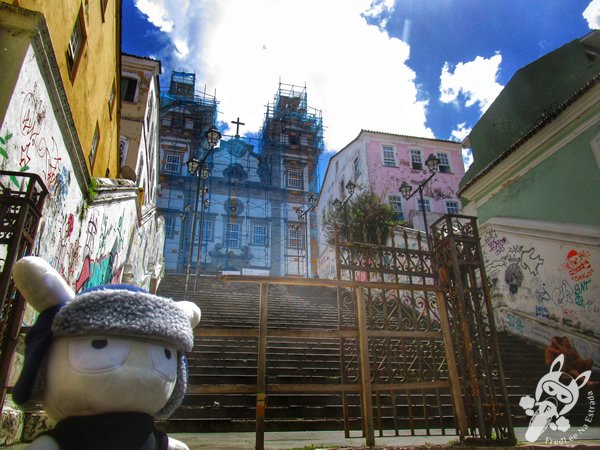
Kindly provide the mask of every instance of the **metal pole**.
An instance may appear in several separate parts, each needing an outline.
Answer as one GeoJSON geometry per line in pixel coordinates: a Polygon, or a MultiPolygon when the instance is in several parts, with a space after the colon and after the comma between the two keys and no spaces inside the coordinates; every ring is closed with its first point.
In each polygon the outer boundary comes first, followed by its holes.
{"type": "Polygon", "coordinates": [[[306,268],[305,277],[309,277],[309,243],[310,245],[309,238],[308,216],[305,216],[304,227],[305,225],[305,237],[306,235],[305,246],[306,246],[305,251],[306,268]]]}
{"type": "MultiPolygon", "coordinates": [[[[421,209],[423,216],[427,242],[428,244],[428,251],[432,251],[431,243],[430,238],[427,220],[426,212],[424,202],[423,193],[423,189],[424,183],[423,185],[419,185],[418,191],[419,193],[421,205],[421,209]]],[[[425,181],[429,181],[430,178],[425,181]]]]}
{"type": "Polygon", "coordinates": [[[266,404],[266,364],[267,342],[268,295],[269,284],[264,283],[260,283],[259,328],[257,364],[257,386],[256,409],[256,427],[255,450],[264,450],[264,427],[266,404]]]}
{"type": "MultiPolygon", "coordinates": [[[[197,212],[198,208],[198,203],[200,188],[200,177],[198,172],[197,187],[195,197],[193,216],[192,231],[191,240],[189,249],[187,265],[186,272],[186,277],[185,288],[184,299],[188,300],[187,299],[189,280],[191,262],[193,255],[193,251],[196,229],[197,212]]],[[[196,176],[196,174],[193,175],[196,176]]]]}
{"type": "Polygon", "coordinates": [[[205,211],[205,196],[207,191],[205,183],[203,183],[202,190],[201,201],[202,199],[201,206],[200,222],[199,239],[199,243],[197,255],[197,261],[195,277],[194,282],[194,292],[198,291],[197,290],[197,280],[200,269],[202,248],[203,248],[204,221],[205,211]]]}

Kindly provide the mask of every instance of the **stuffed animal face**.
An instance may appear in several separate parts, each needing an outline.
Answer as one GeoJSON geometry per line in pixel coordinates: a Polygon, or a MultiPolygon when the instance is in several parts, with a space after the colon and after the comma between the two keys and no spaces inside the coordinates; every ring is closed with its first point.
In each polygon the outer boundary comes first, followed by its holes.
{"type": "Polygon", "coordinates": [[[177,352],[173,346],[156,341],[146,341],[109,336],[62,337],[55,340],[48,356],[46,372],[46,388],[42,399],[42,403],[49,416],[56,420],[78,415],[91,415],[110,412],[143,412],[153,416],[163,408],[173,393],[177,378],[178,361],[177,352]]]}
{"type": "Polygon", "coordinates": [[[77,296],[55,270],[41,258],[27,257],[17,262],[12,273],[15,284],[25,298],[41,314],[26,338],[26,355],[23,370],[13,392],[14,401],[26,407],[40,400],[51,418],[57,420],[72,416],[85,416],[116,412],[138,412],[161,418],[168,417],[182,401],[186,386],[187,372],[184,353],[191,350],[193,343],[193,329],[200,321],[200,310],[195,304],[185,301],[178,302],[151,294],[137,287],[125,285],[108,285],[91,289],[77,296]]]}

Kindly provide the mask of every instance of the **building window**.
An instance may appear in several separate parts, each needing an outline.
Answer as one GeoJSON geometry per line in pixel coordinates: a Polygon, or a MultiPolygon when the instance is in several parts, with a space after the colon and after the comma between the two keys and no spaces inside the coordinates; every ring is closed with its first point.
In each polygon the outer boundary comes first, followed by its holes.
{"type": "Polygon", "coordinates": [[[90,168],[93,169],[96,154],[98,147],[100,137],[98,124],[97,122],[95,129],[90,149],[89,158],[90,168]]]}
{"type": "Polygon", "coordinates": [[[384,145],[383,148],[383,165],[386,166],[395,167],[396,165],[396,161],[394,147],[389,145],[384,145]]]}
{"type": "Polygon", "coordinates": [[[129,140],[128,138],[124,136],[120,136],[119,144],[120,152],[120,167],[124,166],[127,155],[128,150],[129,140]]]}
{"type": "Polygon", "coordinates": [[[171,126],[179,128],[179,127],[183,127],[184,123],[184,116],[183,112],[173,112],[171,116],[171,126]]]}
{"type": "Polygon", "coordinates": [[[423,170],[423,159],[421,150],[417,149],[410,149],[411,168],[414,170],[423,170]]]}
{"type": "Polygon", "coordinates": [[[438,171],[441,173],[452,173],[449,157],[447,153],[437,153],[437,156],[439,160],[439,164],[438,171]]]}
{"type": "Polygon", "coordinates": [[[255,245],[263,245],[261,246],[267,245],[267,227],[264,225],[253,225],[252,230],[252,243],[255,245]]]}
{"type": "Polygon", "coordinates": [[[225,244],[227,248],[239,248],[239,223],[228,223],[226,229],[226,235],[225,244]]]}
{"type": "Polygon", "coordinates": [[[166,238],[172,239],[174,235],[174,233],[175,221],[173,216],[167,216],[165,220],[165,230],[166,238]]]}
{"type": "Polygon", "coordinates": [[[108,102],[109,114],[110,118],[112,119],[113,114],[112,114],[114,103],[115,105],[116,92],[115,85],[115,81],[113,78],[113,81],[111,85],[111,90],[109,96],[108,102]]]}
{"type": "Polygon", "coordinates": [[[101,14],[102,20],[104,23],[105,19],[106,9],[108,4],[108,0],[100,0],[101,14]]]}
{"type": "Polygon", "coordinates": [[[308,146],[309,144],[309,139],[307,135],[301,135],[300,138],[300,145],[304,146],[308,146]]]}
{"type": "Polygon", "coordinates": [[[280,143],[283,144],[287,144],[289,143],[288,136],[287,134],[283,133],[279,136],[280,139],[280,143]]]}
{"type": "Polygon", "coordinates": [[[71,35],[66,53],[68,70],[72,81],[73,79],[79,62],[81,58],[86,37],[83,15],[83,9],[80,7],[71,35]]]}
{"type": "Polygon", "coordinates": [[[360,175],[360,158],[358,157],[356,157],[353,162],[354,175],[355,181],[360,175]]]}
{"type": "Polygon", "coordinates": [[[388,197],[388,201],[391,207],[392,206],[396,211],[396,220],[400,221],[404,221],[405,219],[403,209],[402,196],[398,195],[389,195],[388,197]]]}
{"type": "Polygon", "coordinates": [[[125,76],[121,76],[121,97],[122,101],[135,102],[137,93],[138,80],[136,78],[125,76]]]}
{"type": "Polygon", "coordinates": [[[287,187],[289,188],[298,189],[303,189],[302,171],[297,169],[288,169],[287,183],[287,187]]]}
{"type": "Polygon", "coordinates": [[[432,212],[432,209],[431,200],[424,197],[423,202],[424,207],[423,207],[420,199],[417,200],[417,206],[421,212],[422,211],[425,210],[425,212],[432,212]]]}
{"type": "Polygon", "coordinates": [[[213,221],[210,217],[205,217],[203,221],[199,220],[198,219],[197,228],[198,231],[195,237],[195,243],[198,243],[200,239],[200,234],[202,237],[202,242],[212,241],[213,237],[213,221]]]}
{"type": "Polygon", "coordinates": [[[459,202],[455,201],[446,200],[445,203],[445,209],[447,214],[458,214],[460,210],[460,207],[459,202]]]}
{"type": "Polygon", "coordinates": [[[210,241],[213,239],[213,220],[210,218],[205,218],[204,221],[202,229],[203,242],[210,241]]]}
{"type": "Polygon", "coordinates": [[[164,172],[179,173],[181,164],[181,155],[173,153],[167,153],[165,156],[164,172]]]}
{"type": "Polygon", "coordinates": [[[299,224],[290,224],[288,230],[288,247],[295,249],[303,249],[303,237],[301,227],[299,224]]]}

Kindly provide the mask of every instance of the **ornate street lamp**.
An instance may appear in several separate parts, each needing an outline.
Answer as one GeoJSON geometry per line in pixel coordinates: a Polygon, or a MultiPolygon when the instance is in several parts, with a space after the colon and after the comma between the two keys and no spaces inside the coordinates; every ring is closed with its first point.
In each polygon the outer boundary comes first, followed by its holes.
{"type": "Polygon", "coordinates": [[[427,220],[423,195],[423,190],[425,186],[438,172],[440,160],[434,154],[430,154],[425,163],[429,170],[431,175],[420,183],[417,187],[416,191],[412,192],[413,187],[405,181],[403,181],[399,189],[400,192],[405,199],[408,200],[418,193],[420,200],[420,208],[423,215],[424,224],[428,246],[429,251],[432,250],[427,220]]]}
{"type": "MultiPolygon", "coordinates": [[[[308,232],[307,215],[310,211],[314,210],[317,205],[318,201],[318,197],[312,193],[308,199],[308,207],[305,211],[300,207],[295,208],[295,211],[298,217],[299,222],[304,223],[305,231],[305,242],[306,248],[305,252],[306,268],[306,272],[305,276],[308,277],[309,270],[308,249],[308,232]]],[[[299,255],[300,249],[298,249],[298,268],[299,266],[299,255]]],[[[298,225],[297,231],[299,231],[300,225],[298,225]]]]}
{"type": "Polygon", "coordinates": [[[210,175],[210,170],[205,164],[207,159],[219,142],[222,135],[215,126],[211,126],[205,134],[208,149],[200,161],[193,157],[186,163],[190,174],[197,177],[197,185],[195,197],[191,239],[186,270],[185,298],[187,299],[187,295],[189,284],[189,277],[195,239],[198,207],[200,193],[202,196],[202,203],[200,237],[198,252],[196,271],[197,276],[200,262],[202,244],[203,218],[205,209],[208,207],[206,201],[210,206],[210,201],[204,198],[208,192],[206,181],[210,175]]]}

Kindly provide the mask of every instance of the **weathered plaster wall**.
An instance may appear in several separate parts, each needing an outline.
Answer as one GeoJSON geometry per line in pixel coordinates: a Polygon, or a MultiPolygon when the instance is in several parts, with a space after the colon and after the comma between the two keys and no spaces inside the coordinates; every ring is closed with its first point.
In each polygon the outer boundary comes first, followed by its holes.
{"type": "MultiPolygon", "coordinates": [[[[0,162],[0,169],[36,173],[41,176],[50,193],[46,202],[35,245],[35,254],[47,259],[77,291],[99,284],[120,281],[129,242],[137,222],[137,209],[134,195],[124,196],[120,195],[118,200],[99,203],[88,207],[85,198],[88,187],[78,185],[62,134],[32,47],[26,55],[4,122],[0,128],[0,135],[6,141],[0,162]]],[[[14,189],[19,189],[19,179],[6,180],[14,189]]]]}
{"type": "MultiPolygon", "coordinates": [[[[503,183],[503,188],[484,203],[477,207],[477,215],[482,224],[492,217],[503,216],[592,225],[600,225],[600,196],[595,194],[600,191],[600,179],[599,164],[595,159],[590,144],[600,132],[600,122],[568,141],[568,147],[553,153],[523,174],[515,173],[503,183]]],[[[600,102],[596,114],[600,117],[600,102]]]]}
{"type": "Polygon", "coordinates": [[[45,18],[63,83],[87,163],[92,176],[104,177],[109,169],[111,178],[118,176],[118,122],[117,118],[119,91],[118,81],[120,42],[120,2],[110,0],[106,2],[106,11],[102,12],[101,2],[82,2],[78,0],[64,0],[58,3],[49,1],[27,0],[19,0],[18,5],[23,8],[42,12],[45,18]],[[83,45],[81,57],[74,76],[70,76],[65,55],[74,25],[81,8],[86,37],[83,45]],[[100,137],[93,167],[90,167],[89,154],[97,122],[100,137]],[[114,87],[115,100],[109,110],[108,100],[114,87]]]}
{"type": "Polygon", "coordinates": [[[560,224],[504,218],[494,218],[480,227],[480,233],[488,277],[492,285],[493,302],[501,324],[507,331],[527,337],[545,346],[554,335],[568,335],[583,357],[593,357],[596,364],[600,364],[600,249],[598,245],[600,227],[566,226],[560,224]]]}
{"type": "MultiPolygon", "coordinates": [[[[414,188],[430,175],[429,171],[413,170],[410,165],[409,149],[413,148],[421,150],[424,162],[431,153],[445,152],[449,155],[452,173],[438,173],[427,185],[424,191],[424,196],[431,199],[433,211],[440,212],[445,211],[444,200],[457,200],[458,185],[464,173],[464,167],[459,143],[453,144],[431,141],[394,137],[386,140],[380,139],[372,139],[367,142],[367,153],[369,177],[372,191],[380,196],[399,195],[399,188],[403,181],[408,182],[414,188]],[[383,145],[393,145],[396,151],[397,168],[384,166],[382,158],[383,150],[383,145]]],[[[417,203],[417,195],[405,202],[405,213],[411,210],[418,210],[417,203]]]]}

